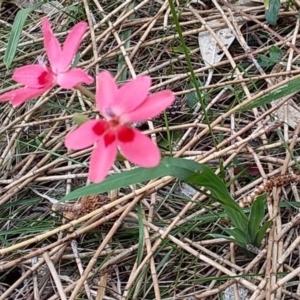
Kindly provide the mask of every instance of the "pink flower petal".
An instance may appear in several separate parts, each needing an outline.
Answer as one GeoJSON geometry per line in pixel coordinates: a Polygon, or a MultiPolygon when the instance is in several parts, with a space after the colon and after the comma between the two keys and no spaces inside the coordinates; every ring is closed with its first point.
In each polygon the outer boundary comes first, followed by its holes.
{"type": "Polygon", "coordinates": [[[34,65],[28,65],[17,68],[14,72],[12,77],[15,81],[23,84],[32,88],[36,88],[38,89],[53,84],[53,77],[51,73],[46,69],[42,66],[37,64],[32,64],[34,65]]]}
{"type": "Polygon", "coordinates": [[[86,72],[79,68],[75,68],[70,70],[63,73],[58,74],[58,75],[56,79],[57,84],[61,86],[63,88],[68,89],[72,88],[78,84],[82,83],[89,84],[93,83],[94,79],[86,73],[86,72]]]}
{"type": "Polygon", "coordinates": [[[109,71],[103,71],[98,75],[97,80],[96,100],[96,104],[98,109],[104,117],[109,119],[112,117],[110,114],[111,111],[109,110],[114,103],[116,98],[115,99],[118,89],[118,88],[113,77],[112,76],[109,71]]]}
{"type": "Polygon", "coordinates": [[[135,110],[146,98],[148,94],[151,83],[151,78],[148,76],[138,76],[138,77],[127,83],[122,86],[118,91],[115,98],[115,101],[112,107],[113,112],[118,116],[129,113],[135,110]]]}
{"type": "Polygon", "coordinates": [[[41,95],[49,89],[48,87],[46,88],[37,89],[28,87],[24,87],[24,88],[17,89],[3,94],[0,96],[0,101],[10,101],[12,105],[16,106],[16,107],[31,99],[41,95]]]}
{"type": "Polygon", "coordinates": [[[173,93],[169,90],[164,90],[148,96],[144,102],[132,112],[125,114],[121,116],[121,123],[136,122],[143,121],[154,117],[158,115],[174,102],[175,98],[173,93]]]}
{"type": "Polygon", "coordinates": [[[54,35],[49,22],[47,18],[44,18],[42,22],[42,27],[44,39],[44,48],[45,48],[52,70],[56,73],[58,72],[60,65],[60,61],[62,56],[62,52],[60,44],[58,40],[54,35]]]}
{"type": "Polygon", "coordinates": [[[130,128],[131,132],[129,132],[127,128],[124,126],[119,130],[117,138],[118,140],[118,145],[122,154],[130,161],[134,163],[143,167],[154,167],[158,165],[161,157],[160,152],[158,148],[151,140],[151,139],[136,129],[130,128]],[[128,136],[123,136],[126,134],[128,136]]]}
{"type": "Polygon", "coordinates": [[[109,171],[116,157],[117,152],[117,148],[116,141],[114,141],[111,143],[107,145],[105,145],[104,139],[101,138],[98,144],[94,150],[93,150],[90,161],[89,178],[91,181],[96,183],[100,182],[105,178],[109,171]]]}
{"type": "Polygon", "coordinates": [[[60,58],[59,72],[64,72],[70,65],[72,61],[78,50],[80,43],[85,32],[87,28],[87,23],[85,22],[81,22],[77,24],[76,24],[70,31],[63,45],[61,60],[60,58]]]}
{"type": "Polygon", "coordinates": [[[96,131],[95,133],[94,127],[100,123],[104,122],[107,123],[105,121],[95,120],[89,120],[68,134],[67,135],[65,139],[65,144],[66,148],[74,150],[78,150],[86,148],[93,145],[99,138],[99,136],[96,131]]]}

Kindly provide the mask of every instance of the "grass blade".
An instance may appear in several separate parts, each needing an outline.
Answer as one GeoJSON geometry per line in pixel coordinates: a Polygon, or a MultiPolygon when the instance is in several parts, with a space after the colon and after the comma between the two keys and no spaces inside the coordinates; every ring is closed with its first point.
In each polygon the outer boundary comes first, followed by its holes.
{"type": "Polygon", "coordinates": [[[8,69],[9,69],[12,63],[16,53],[20,37],[25,23],[29,14],[40,7],[45,3],[41,2],[25,9],[20,10],[17,14],[13,23],[10,36],[8,42],[3,61],[8,69]]]}
{"type": "Polygon", "coordinates": [[[248,219],[245,214],[241,208],[239,210],[235,209],[230,208],[232,207],[224,206],[225,211],[235,227],[243,231],[244,231],[247,229],[248,219]]]}
{"type": "MultiPolygon", "coordinates": [[[[265,214],[264,206],[266,201],[266,194],[264,194],[257,197],[257,198],[252,205],[249,217],[248,228],[248,232],[251,238],[253,244],[261,225],[261,223],[265,214]]],[[[258,247],[260,245],[254,245],[258,247]]]]}
{"type": "Polygon", "coordinates": [[[241,248],[246,249],[248,244],[252,244],[251,243],[249,236],[246,235],[244,231],[240,230],[237,228],[222,228],[228,235],[234,238],[234,240],[241,248]]]}
{"type": "Polygon", "coordinates": [[[137,204],[138,219],[139,237],[138,247],[137,258],[137,264],[139,265],[141,262],[143,257],[144,247],[144,228],[142,211],[140,203],[137,204]]]}
{"type": "Polygon", "coordinates": [[[256,100],[252,102],[238,110],[239,111],[245,111],[258,107],[265,105],[271,102],[279,99],[293,94],[300,91],[300,78],[296,78],[296,79],[290,81],[286,84],[285,84],[270,92],[256,100]]]}
{"type": "Polygon", "coordinates": [[[263,224],[263,225],[257,233],[256,238],[255,236],[254,243],[253,241],[254,246],[259,247],[265,234],[267,230],[271,225],[272,224],[272,220],[268,220],[268,221],[263,224]]]}

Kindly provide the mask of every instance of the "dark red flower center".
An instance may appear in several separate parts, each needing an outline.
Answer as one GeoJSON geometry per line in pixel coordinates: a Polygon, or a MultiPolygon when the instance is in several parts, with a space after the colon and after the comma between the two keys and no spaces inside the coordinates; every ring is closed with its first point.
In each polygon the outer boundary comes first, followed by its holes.
{"type": "Polygon", "coordinates": [[[92,129],[96,135],[100,137],[101,136],[103,135],[104,142],[106,147],[115,142],[116,138],[121,142],[125,143],[132,142],[134,139],[134,132],[132,128],[125,126],[120,124],[119,120],[116,117],[108,122],[106,121],[100,120],[94,125],[92,129]]]}
{"type": "Polygon", "coordinates": [[[38,78],[38,83],[43,86],[47,85],[48,84],[53,82],[53,75],[51,71],[49,70],[45,70],[38,78]]]}
{"type": "Polygon", "coordinates": [[[106,147],[113,143],[115,141],[116,137],[114,132],[113,131],[109,131],[108,133],[104,135],[104,143],[106,147]]]}
{"type": "Polygon", "coordinates": [[[132,142],[134,139],[134,132],[132,128],[124,126],[123,126],[119,129],[118,134],[118,140],[119,140],[124,143],[132,142]]]}
{"type": "Polygon", "coordinates": [[[94,125],[93,130],[96,135],[101,136],[105,131],[109,128],[109,124],[105,121],[100,121],[98,122],[94,125]]]}

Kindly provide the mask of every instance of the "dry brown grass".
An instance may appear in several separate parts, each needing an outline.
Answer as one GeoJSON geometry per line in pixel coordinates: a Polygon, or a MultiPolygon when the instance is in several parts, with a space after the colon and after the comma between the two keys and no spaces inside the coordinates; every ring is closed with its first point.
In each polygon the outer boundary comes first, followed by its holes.
{"type": "MultiPolygon", "coordinates": [[[[265,218],[274,220],[261,247],[252,258],[246,257],[239,247],[224,239],[212,239],[208,233],[220,233],[219,225],[231,226],[222,209],[199,192],[186,196],[180,183],[170,177],[110,192],[111,203],[105,205],[106,210],[93,202],[95,210],[77,211],[75,220],[63,219],[61,214],[52,212],[49,197],[59,199],[73,190],[87,183],[87,164],[91,149],[69,153],[64,146],[63,139],[73,126],[73,113],[83,112],[90,116],[95,114],[93,102],[77,90],[65,92],[57,88],[16,110],[8,104],[1,104],[0,151],[0,229],[1,256],[0,269],[0,299],[27,299],[219,299],[226,290],[227,299],[247,299],[238,293],[244,291],[249,299],[300,299],[299,262],[299,193],[293,178],[274,187],[270,193],[265,218]],[[144,245],[139,244],[142,233],[144,245]]],[[[195,74],[204,83],[211,67],[214,71],[211,84],[199,88],[205,94],[204,101],[213,133],[212,137],[201,110],[195,114],[188,106],[187,99],[195,92],[190,83],[189,70],[167,1],[110,1],[84,0],[76,2],[62,1],[66,12],[49,15],[56,32],[64,32],[72,26],[72,18],[89,21],[90,30],[82,44],[79,65],[95,75],[102,69],[111,70],[120,82],[139,74],[149,74],[153,79],[153,91],[169,88],[174,91],[180,104],[169,116],[172,150],[167,146],[164,120],[159,118],[141,126],[160,144],[164,154],[184,157],[208,164],[229,184],[230,193],[238,200],[250,193],[262,183],[275,176],[298,172],[298,157],[299,126],[288,126],[289,119],[294,118],[283,100],[273,105],[253,109],[242,113],[233,109],[238,105],[243,105],[290,79],[299,77],[298,8],[292,1],[290,6],[283,5],[279,15],[278,26],[270,28],[265,22],[263,5],[254,4],[237,10],[227,6],[220,6],[224,1],[203,1],[206,7],[196,4],[187,5],[185,1],[175,1],[181,26],[195,74]],[[225,26],[231,26],[236,38],[220,63],[206,67],[199,51],[198,33],[207,30],[214,32],[225,26]],[[283,56],[274,68],[262,68],[257,61],[259,55],[266,54],[274,44],[283,51],[283,56]],[[282,122],[274,124],[276,113],[281,106],[286,107],[282,122]],[[210,27],[207,22],[214,19],[220,21],[218,26],[210,27]],[[240,22],[240,15],[244,24],[240,30],[235,22],[240,22]]],[[[12,68],[36,61],[38,55],[43,54],[39,25],[44,13],[32,12],[22,35],[12,68]]],[[[1,93],[16,87],[10,78],[12,70],[6,71],[3,57],[14,16],[20,7],[7,3],[2,5],[0,56],[1,93]]],[[[132,167],[127,163],[117,163],[113,172],[123,171],[132,167]]],[[[293,99],[297,105],[297,94],[293,99]]]]}

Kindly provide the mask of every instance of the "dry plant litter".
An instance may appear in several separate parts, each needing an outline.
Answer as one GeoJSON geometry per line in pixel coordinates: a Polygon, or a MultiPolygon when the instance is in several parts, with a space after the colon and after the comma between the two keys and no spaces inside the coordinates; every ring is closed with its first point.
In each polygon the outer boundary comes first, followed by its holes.
{"type": "MultiPolygon", "coordinates": [[[[153,0],[133,1],[66,0],[61,2],[51,1],[45,6],[30,12],[18,42],[17,52],[10,68],[6,69],[4,58],[13,22],[17,12],[33,5],[35,1],[8,1],[2,3],[0,26],[1,33],[0,58],[1,93],[17,87],[10,79],[12,70],[19,65],[36,62],[38,55],[44,55],[40,30],[41,19],[47,16],[61,39],[75,22],[86,20],[90,29],[82,43],[78,65],[94,75],[105,69],[110,70],[121,83],[139,74],[149,74],[154,80],[153,92],[167,88],[174,91],[177,101],[166,113],[168,123],[163,115],[144,124],[136,124],[159,144],[165,156],[181,157],[209,165],[228,186],[229,192],[246,211],[259,194],[268,193],[264,220],[273,221],[259,249],[248,247],[253,256],[247,256],[235,243],[223,238],[213,238],[211,234],[221,233],[220,227],[231,227],[230,222],[221,207],[202,192],[187,188],[183,183],[170,176],[112,191],[105,195],[99,195],[78,199],[76,203],[60,204],[56,202],[77,188],[87,184],[87,162],[92,149],[69,153],[62,142],[65,136],[75,125],[72,119],[79,113],[89,116],[95,116],[94,101],[78,90],[67,92],[57,88],[16,110],[9,104],[1,103],[0,152],[1,175],[0,180],[0,258],[0,299],[165,299],[300,299],[299,234],[299,138],[299,96],[295,93],[259,107],[239,110],[265,94],[300,77],[299,60],[299,0],[282,1],[276,26],[269,25],[265,19],[265,7],[262,1],[174,1],[185,46],[181,42],[168,1],[153,0]],[[184,51],[187,50],[205,107],[200,106],[184,51]]],[[[125,162],[118,162],[111,173],[119,173],[135,167],[125,162]]]]}

